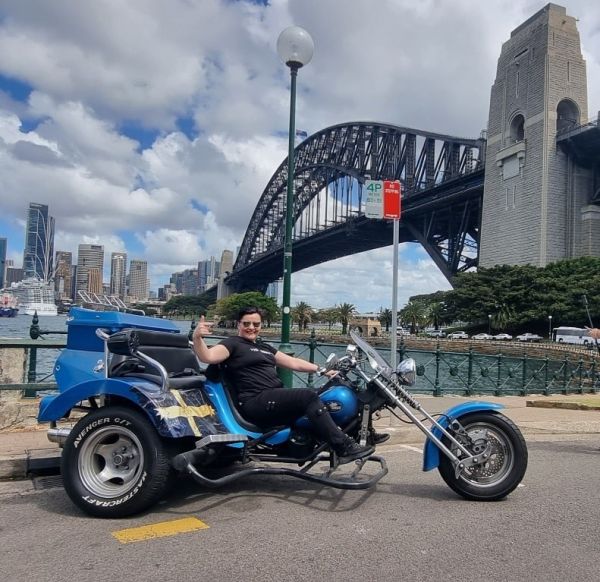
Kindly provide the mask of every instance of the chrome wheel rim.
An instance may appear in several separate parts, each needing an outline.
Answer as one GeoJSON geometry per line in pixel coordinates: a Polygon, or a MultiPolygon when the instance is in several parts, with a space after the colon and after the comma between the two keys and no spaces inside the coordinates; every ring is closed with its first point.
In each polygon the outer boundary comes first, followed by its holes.
{"type": "Polygon", "coordinates": [[[144,466],[144,455],[142,446],[137,436],[127,428],[113,426],[100,429],[84,442],[79,457],[78,468],[81,481],[85,488],[94,496],[104,498],[117,498],[129,492],[139,480],[144,466]]]}
{"type": "MultiPolygon", "coordinates": [[[[480,488],[493,487],[506,478],[514,466],[515,458],[515,451],[512,443],[504,432],[492,424],[481,422],[467,426],[465,430],[476,445],[484,446],[487,442],[490,446],[490,455],[486,461],[478,465],[463,470],[460,475],[460,479],[480,488]]],[[[454,453],[458,458],[465,457],[457,448],[454,453]]]]}

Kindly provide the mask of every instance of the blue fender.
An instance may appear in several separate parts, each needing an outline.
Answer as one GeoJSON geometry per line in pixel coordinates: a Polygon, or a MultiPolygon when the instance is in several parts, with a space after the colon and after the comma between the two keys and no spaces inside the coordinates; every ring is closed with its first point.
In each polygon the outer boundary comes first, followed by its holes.
{"type": "Polygon", "coordinates": [[[62,418],[78,403],[92,397],[104,394],[116,395],[124,397],[136,404],[140,405],[140,395],[132,388],[131,383],[118,379],[110,379],[102,378],[98,379],[85,381],[74,385],[63,392],[55,394],[50,394],[42,397],[39,408],[38,417],[38,422],[42,422],[57,421],[62,418]]]}
{"type": "MultiPolygon", "coordinates": [[[[225,394],[225,389],[220,382],[206,381],[204,389],[212,404],[218,410],[219,419],[225,427],[228,433],[237,434],[245,434],[251,439],[255,439],[260,437],[261,433],[251,432],[239,425],[230,408],[229,402],[225,394]]],[[[277,445],[286,442],[290,436],[291,430],[287,428],[278,432],[264,442],[272,445],[277,445]]],[[[229,446],[236,448],[244,447],[244,443],[230,443],[229,446]]]]}
{"type": "MultiPolygon", "coordinates": [[[[505,408],[504,405],[495,403],[471,401],[470,402],[462,403],[451,408],[441,415],[437,420],[440,425],[446,428],[453,419],[460,419],[460,417],[470,413],[484,411],[496,411],[505,408]]],[[[424,444],[423,471],[428,471],[439,467],[440,452],[438,447],[429,437],[424,444]]],[[[431,430],[436,437],[441,438],[443,433],[437,428],[431,430]]]]}

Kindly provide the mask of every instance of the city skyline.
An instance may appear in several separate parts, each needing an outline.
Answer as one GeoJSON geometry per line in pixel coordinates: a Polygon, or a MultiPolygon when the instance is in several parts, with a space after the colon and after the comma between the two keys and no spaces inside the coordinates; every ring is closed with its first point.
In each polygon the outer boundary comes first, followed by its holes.
{"type": "MultiPolygon", "coordinates": [[[[23,253],[23,267],[13,266],[12,262],[9,267],[12,271],[11,282],[17,282],[25,278],[34,277],[53,283],[57,299],[64,300],[77,299],[79,291],[100,295],[109,294],[130,302],[145,302],[152,296],[159,297],[161,290],[170,296],[175,294],[196,295],[218,283],[222,264],[228,273],[233,269],[234,253],[226,249],[222,251],[221,261],[217,261],[213,255],[210,260],[197,262],[197,269],[189,269],[171,274],[170,283],[151,291],[148,276],[148,261],[133,258],[128,262],[127,252],[111,252],[110,263],[106,265],[104,259],[104,245],[81,243],[77,246],[76,263],[73,262],[73,252],[58,250],[53,253],[54,218],[50,216],[48,206],[30,201],[25,233],[26,244],[23,253]],[[29,270],[24,268],[24,264],[30,264],[29,270]],[[46,223],[52,227],[46,230],[46,223]]],[[[7,237],[0,237],[0,288],[5,286],[8,242],[7,237]]]]}

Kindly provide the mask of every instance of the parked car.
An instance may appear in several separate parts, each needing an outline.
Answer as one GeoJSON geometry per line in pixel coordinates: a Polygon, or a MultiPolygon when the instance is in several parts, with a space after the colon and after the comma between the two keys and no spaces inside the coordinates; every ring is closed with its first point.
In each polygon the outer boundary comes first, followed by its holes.
{"type": "Polygon", "coordinates": [[[478,333],[480,334],[473,335],[471,339],[476,340],[492,340],[493,338],[493,336],[489,334],[485,333],[478,333]]]}
{"type": "Polygon", "coordinates": [[[501,333],[493,336],[494,341],[495,340],[499,340],[508,341],[513,339],[513,336],[509,334],[505,333],[501,333]]]}
{"type": "Polygon", "coordinates": [[[514,338],[518,341],[525,342],[538,342],[542,340],[543,338],[536,334],[527,332],[519,335],[514,338]]]}
{"type": "Polygon", "coordinates": [[[448,334],[448,339],[468,339],[469,335],[464,331],[458,331],[448,334]]]}
{"type": "Polygon", "coordinates": [[[427,330],[425,334],[429,337],[436,338],[442,338],[446,337],[446,335],[444,331],[438,329],[438,330],[432,329],[434,330],[427,330]]]}

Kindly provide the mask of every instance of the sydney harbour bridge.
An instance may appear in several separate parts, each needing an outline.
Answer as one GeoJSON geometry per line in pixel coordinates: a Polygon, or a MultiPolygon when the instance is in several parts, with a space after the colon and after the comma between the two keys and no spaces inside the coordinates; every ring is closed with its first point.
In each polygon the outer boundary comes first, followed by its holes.
{"type": "MultiPolygon", "coordinates": [[[[293,224],[293,272],[340,257],[390,245],[392,241],[392,221],[365,218],[365,198],[363,186],[365,180],[400,180],[403,186],[399,242],[418,242],[423,246],[447,278],[477,264],[481,207],[483,193],[485,140],[459,138],[380,123],[355,122],[328,127],[309,137],[295,149],[293,224]]],[[[268,283],[282,277],[287,173],[287,157],[269,181],[252,215],[233,270],[225,283],[234,290],[265,289],[268,283]]]]}
{"type": "MultiPolygon", "coordinates": [[[[334,259],[393,244],[393,221],[366,218],[365,180],[400,180],[403,191],[399,241],[420,243],[447,279],[479,265],[526,264],[541,266],[560,259],[600,255],[600,116],[588,122],[586,72],[575,18],[566,14],[566,8],[550,3],[512,31],[510,40],[503,45],[491,94],[487,134],[473,140],[382,123],[352,122],[326,127],[295,147],[292,204],[293,242],[292,272],[334,259]]],[[[233,271],[225,279],[225,287],[230,291],[262,290],[282,276],[286,212],[288,159],[284,160],[267,184],[250,219],[233,271]]]]}

